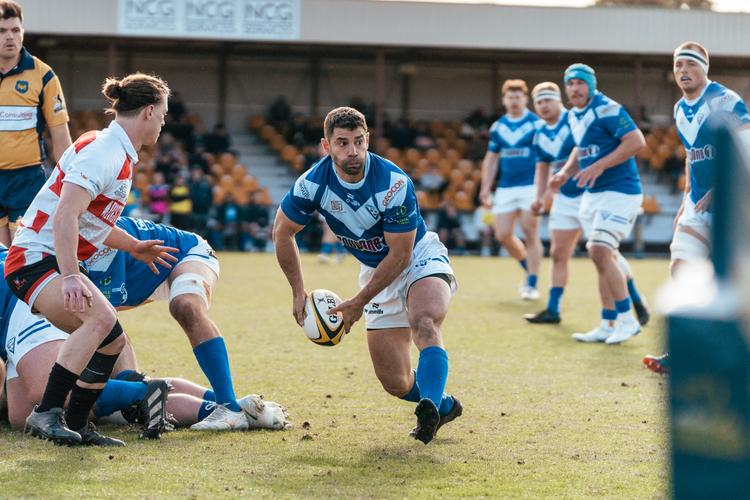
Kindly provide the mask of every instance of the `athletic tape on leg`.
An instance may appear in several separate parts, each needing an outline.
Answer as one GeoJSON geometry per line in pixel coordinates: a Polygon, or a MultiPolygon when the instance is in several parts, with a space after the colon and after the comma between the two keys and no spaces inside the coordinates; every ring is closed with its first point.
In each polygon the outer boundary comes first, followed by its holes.
{"type": "Polygon", "coordinates": [[[101,349],[105,347],[115,341],[119,336],[123,334],[123,330],[121,326],[117,320],[116,322],[107,336],[103,340],[100,344],[97,349],[101,349]]]}
{"type": "Polygon", "coordinates": [[[178,276],[170,285],[169,300],[170,303],[176,296],[187,294],[194,294],[200,296],[204,301],[207,308],[210,306],[210,288],[204,277],[196,273],[186,273],[178,276]]]}

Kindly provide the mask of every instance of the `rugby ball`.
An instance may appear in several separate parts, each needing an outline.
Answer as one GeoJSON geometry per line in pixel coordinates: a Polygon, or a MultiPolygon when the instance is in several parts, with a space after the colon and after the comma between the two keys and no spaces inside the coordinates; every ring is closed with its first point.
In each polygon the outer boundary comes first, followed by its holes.
{"type": "Polygon", "coordinates": [[[329,315],[327,311],[332,308],[338,305],[343,301],[338,295],[331,291],[323,289],[316,289],[309,293],[306,300],[305,309],[306,314],[303,327],[305,333],[308,339],[316,344],[326,346],[333,346],[338,344],[341,340],[344,334],[344,329],[343,318],[340,313],[329,315]]]}

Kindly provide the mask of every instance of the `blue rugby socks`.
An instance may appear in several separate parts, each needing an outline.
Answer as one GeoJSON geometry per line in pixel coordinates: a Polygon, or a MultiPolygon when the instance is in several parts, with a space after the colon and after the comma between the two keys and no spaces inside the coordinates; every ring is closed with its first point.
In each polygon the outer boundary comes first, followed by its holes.
{"type": "MultiPolygon", "coordinates": [[[[411,402],[419,402],[421,398],[420,390],[417,381],[417,370],[413,370],[414,374],[414,383],[409,393],[401,397],[400,399],[411,402]]],[[[451,395],[443,393],[442,400],[438,406],[439,414],[444,415],[448,414],[453,409],[454,400],[451,395]]]]}
{"type": "Polygon", "coordinates": [[[548,299],[547,310],[556,316],[560,315],[559,314],[559,308],[560,304],[564,291],[564,287],[551,287],[550,290],[548,299]]]}
{"type": "Polygon", "coordinates": [[[97,399],[94,411],[95,415],[99,417],[106,416],[120,410],[124,409],[133,404],[142,400],[147,391],[147,384],[140,382],[132,382],[114,379],[110,379],[97,399]]]}
{"type": "Polygon", "coordinates": [[[447,352],[442,347],[436,346],[429,346],[421,351],[420,353],[416,376],[416,382],[419,388],[421,399],[430,399],[439,408],[442,401],[447,379],[449,367],[447,352]]]}
{"type": "Polygon", "coordinates": [[[233,386],[226,346],[222,337],[217,337],[206,341],[196,346],[193,350],[196,358],[200,366],[210,383],[216,397],[216,403],[226,405],[231,411],[241,411],[237,402],[233,386]]]}

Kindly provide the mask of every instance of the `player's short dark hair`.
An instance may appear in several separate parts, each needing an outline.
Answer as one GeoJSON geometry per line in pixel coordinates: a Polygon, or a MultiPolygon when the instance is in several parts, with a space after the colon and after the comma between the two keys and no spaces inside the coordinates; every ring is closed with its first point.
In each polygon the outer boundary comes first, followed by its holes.
{"type": "Polygon", "coordinates": [[[111,77],[106,79],[101,91],[110,103],[109,113],[116,113],[124,115],[134,115],[144,106],[157,104],[164,98],[169,96],[171,92],[166,82],[157,76],[140,73],[133,73],[121,79],[111,77]]]}
{"type": "Polygon", "coordinates": [[[23,15],[21,6],[13,0],[0,0],[0,19],[7,20],[7,19],[18,18],[23,23],[23,15]]]}
{"type": "Polygon", "coordinates": [[[354,130],[360,126],[366,133],[368,129],[365,118],[363,114],[355,109],[350,107],[338,107],[328,113],[324,121],[324,134],[327,139],[332,137],[335,128],[341,128],[349,130],[354,130]]]}
{"type": "Polygon", "coordinates": [[[528,96],[528,87],[525,81],[521,79],[509,79],[504,82],[502,86],[502,95],[504,96],[507,92],[514,91],[520,91],[528,96]]]}

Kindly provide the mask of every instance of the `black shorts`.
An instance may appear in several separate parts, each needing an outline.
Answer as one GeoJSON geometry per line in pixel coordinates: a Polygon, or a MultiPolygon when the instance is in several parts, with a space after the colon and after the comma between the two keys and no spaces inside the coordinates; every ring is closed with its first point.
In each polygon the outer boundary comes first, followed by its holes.
{"type": "MultiPolygon", "coordinates": [[[[9,274],[5,277],[6,283],[15,296],[26,303],[31,306],[36,292],[41,290],[40,286],[45,284],[55,278],[59,273],[59,269],[56,256],[52,255],[48,255],[38,262],[23,267],[9,274]]],[[[82,274],[89,275],[79,263],[79,269],[82,274]]]]}

